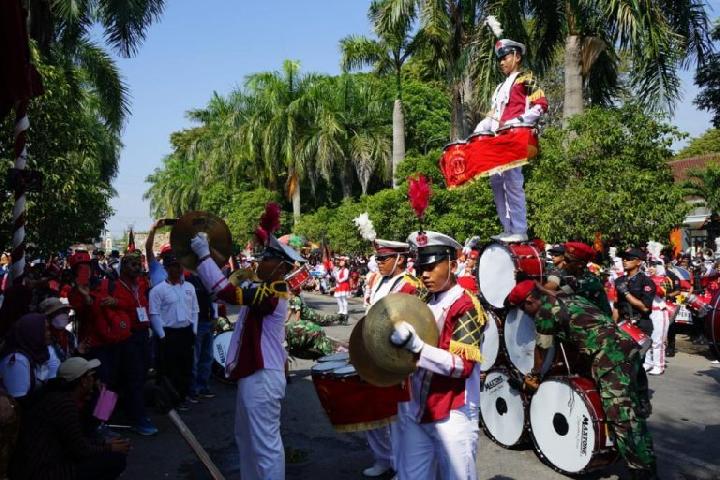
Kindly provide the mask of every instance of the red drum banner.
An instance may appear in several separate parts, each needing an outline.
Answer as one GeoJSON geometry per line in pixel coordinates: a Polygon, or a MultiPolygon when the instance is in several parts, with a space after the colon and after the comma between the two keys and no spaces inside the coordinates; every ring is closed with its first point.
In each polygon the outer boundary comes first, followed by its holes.
{"type": "Polygon", "coordinates": [[[536,156],[538,151],[538,143],[535,129],[531,127],[513,127],[500,132],[496,136],[480,135],[472,135],[467,142],[458,142],[446,146],[440,161],[440,168],[445,178],[448,188],[458,187],[475,178],[503,172],[523,165],[536,156]]]}

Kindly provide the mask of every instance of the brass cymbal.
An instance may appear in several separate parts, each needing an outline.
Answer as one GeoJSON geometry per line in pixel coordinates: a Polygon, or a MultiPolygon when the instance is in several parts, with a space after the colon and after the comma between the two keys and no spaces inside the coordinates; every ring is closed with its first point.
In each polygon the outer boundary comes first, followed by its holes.
{"type": "Polygon", "coordinates": [[[371,307],[365,319],[363,330],[363,342],[372,361],[381,369],[400,374],[407,375],[415,371],[416,367],[416,360],[414,354],[406,349],[391,344],[390,337],[397,322],[405,321],[412,325],[417,333],[424,342],[433,346],[437,345],[439,334],[433,313],[425,303],[415,296],[403,293],[392,293],[383,298],[371,307]]]}
{"type": "Polygon", "coordinates": [[[223,220],[215,215],[208,212],[198,211],[192,211],[183,215],[172,228],[170,235],[170,242],[172,249],[182,265],[188,270],[195,271],[198,261],[197,257],[191,249],[190,241],[198,232],[203,232],[207,235],[210,248],[211,258],[221,267],[225,265],[232,252],[232,239],[229,229],[223,220]]]}
{"type": "Polygon", "coordinates": [[[361,379],[373,385],[381,387],[387,387],[399,384],[408,377],[407,375],[390,372],[380,368],[373,362],[364,345],[362,332],[365,319],[363,317],[355,326],[352,331],[349,342],[349,350],[350,362],[355,368],[361,379]]]}

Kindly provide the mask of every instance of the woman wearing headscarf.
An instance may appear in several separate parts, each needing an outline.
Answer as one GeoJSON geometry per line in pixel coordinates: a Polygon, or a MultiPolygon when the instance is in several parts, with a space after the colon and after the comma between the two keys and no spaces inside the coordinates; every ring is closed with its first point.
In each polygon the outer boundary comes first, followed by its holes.
{"type": "Polygon", "coordinates": [[[49,348],[50,338],[47,323],[47,317],[41,314],[31,313],[23,316],[12,326],[0,355],[0,378],[5,389],[10,395],[16,398],[24,397],[31,393],[49,379],[55,377],[59,363],[57,356],[49,348]]]}

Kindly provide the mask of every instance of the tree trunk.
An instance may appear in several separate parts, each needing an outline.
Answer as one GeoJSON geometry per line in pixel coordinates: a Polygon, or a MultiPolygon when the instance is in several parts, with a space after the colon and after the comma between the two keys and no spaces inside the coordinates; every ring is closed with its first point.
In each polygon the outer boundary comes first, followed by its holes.
{"type": "Polygon", "coordinates": [[[301,213],[301,204],[300,189],[299,184],[293,192],[292,197],[293,213],[294,223],[297,223],[300,217],[301,213]]]}
{"type": "Polygon", "coordinates": [[[583,80],[581,66],[581,39],[579,35],[570,35],[566,38],[565,51],[565,90],[563,114],[563,125],[566,126],[570,117],[582,113],[584,109],[583,86],[583,80]]]}
{"type": "Polygon", "coordinates": [[[462,83],[457,82],[452,85],[452,113],[451,136],[451,141],[454,141],[458,139],[464,139],[466,136],[464,121],[464,112],[462,100],[462,83]]]}
{"type": "Polygon", "coordinates": [[[343,163],[342,169],[340,173],[340,181],[344,199],[351,198],[352,196],[352,171],[348,161],[343,163]]]}
{"type": "Polygon", "coordinates": [[[390,171],[393,188],[397,188],[399,183],[396,175],[399,164],[404,160],[405,154],[405,122],[402,101],[403,100],[397,99],[394,101],[393,114],[393,147],[391,165],[390,171]]]}

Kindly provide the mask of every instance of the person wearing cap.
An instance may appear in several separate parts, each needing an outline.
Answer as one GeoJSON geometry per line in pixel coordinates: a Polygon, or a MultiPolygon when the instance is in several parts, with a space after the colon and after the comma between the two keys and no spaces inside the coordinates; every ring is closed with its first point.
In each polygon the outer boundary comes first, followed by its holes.
{"type": "Polygon", "coordinates": [[[173,251],[169,248],[162,256],[163,267],[167,273],[167,279],[151,289],[149,295],[149,315],[153,331],[159,341],[159,363],[161,374],[165,376],[178,393],[180,400],[179,409],[187,409],[186,400],[191,390],[195,339],[198,326],[199,307],[194,285],[183,279],[183,268],[173,251]]]}
{"type": "MultiPolygon", "coordinates": [[[[492,109],[477,125],[474,132],[495,132],[501,127],[516,125],[535,125],[548,108],[548,103],[543,90],[539,88],[532,73],[521,71],[522,61],[527,49],[524,44],[507,39],[501,39],[495,43],[495,53],[502,72],[506,77],[505,81],[496,87],[491,101],[492,109]]],[[[489,175],[499,219],[503,227],[503,232],[493,238],[506,242],[514,242],[527,241],[527,216],[522,167],[517,167],[498,174],[489,175]]]]}
{"type": "Polygon", "coordinates": [[[564,293],[580,295],[588,300],[601,310],[605,315],[612,316],[612,310],[603,284],[599,277],[589,271],[588,264],[595,259],[596,253],[592,246],[579,242],[568,242],[563,245],[563,264],[566,275],[562,277],[548,276],[548,282],[554,284],[559,277],[560,282],[559,287],[564,293]]]}
{"type": "Polygon", "coordinates": [[[650,315],[653,324],[652,343],[652,347],[647,351],[644,366],[648,374],[653,375],[659,375],[665,372],[665,349],[669,327],[669,314],[666,299],[667,293],[671,292],[673,288],[673,282],[665,273],[664,265],[662,259],[654,259],[649,261],[647,270],[649,278],[652,280],[656,288],[650,315]]]}
{"type": "Polygon", "coordinates": [[[58,297],[49,297],[40,303],[38,308],[41,313],[47,316],[48,320],[51,339],[51,347],[61,362],[69,358],[76,353],[78,347],[77,340],[73,332],[67,330],[67,326],[69,322],[70,305],[63,303],[58,297]]]}
{"type": "Polygon", "coordinates": [[[541,367],[549,350],[558,339],[573,346],[583,358],[588,360],[591,366],[590,374],[597,384],[608,425],[611,429],[619,452],[626,462],[633,479],[656,479],[656,463],[652,445],[652,439],[644,418],[636,413],[639,408],[637,388],[633,378],[642,361],[637,344],[629,335],[616,326],[612,318],[604,313],[584,297],[559,292],[555,295],[543,290],[533,280],[525,280],[518,283],[508,295],[506,303],[521,309],[534,320],[536,331],[534,369],[524,378],[523,389],[531,393],[538,388],[541,380],[541,367]]]}
{"type": "Polygon", "coordinates": [[[237,381],[238,389],[236,403],[235,436],[240,455],[240,474],[243,480],[279,480],[285,478],[285,456],[280,430],[280,410],[286,387],[285,366],[287,355],[284,345],[285,337],[285,323],[288,313],[288,287],[284,278],[305,260],[291,247],[281,244],[273,234],[260,227],[255,233],[264,246],[255,272],[261,283],[244,288],[230,284],[210,255],[210,247],[206,237],[197,234],[191,241],[191,248],[198,257],[197,272],[206,288],[220,301],[244,306],[240,312],[227,353],[226,376],[237,381]]]}
{"type": "Polygon", "coordinates": [[[416,268],[424,286],[428,291],[427,305],[433,313],[439,330],[438,346],[427,345],[408,322],[397,322],[389,340],[399,348],[404,348],[416,354],[418,368],[410,377],[410,401],[399,403],[398,424],[398,476],[399,480],[441,478],[446,479],[455,478],[476,479],[477,475],[478,410],[480,390],[480,373],[482,330],[486,317],[478,300],[459,286],[453,273],[457,267],[456,254],[462,247],[455,239],[441,233],[428,231],[411,233],[407,241],[417,251],[416,268]]]}
{"type": "Polygon", "coordinates": [[[472,249],[467,253],[464,267],[461,274],[458,275],[457,280],[459,285],[466,290],[467,290],[474,294],[478,294],[479,288],[477,282],[477,273],[476,269],[479,253],[477,250],[472,249]]]}
{"type": "MultiPolygon", "coordinates": [[[[381,299],[392,293],[404,293],[416,296],[422,289],[419,281],[414,277],[406,272],[407,259],[410,251],[410,244],[403,242],[380,239],[374,239],[373,244],[379,275],[378,279],[370,288],[366,309],[366,312],[381,299]]],[[[396,433],[397,426],[393,423],[392,425],[367,431],[366,438],[373,454],[374,464],[363,471],[363,475],[367,477],[379,477],[391,470],[396,469],[397,454],[396,447],[398,431],[396,433]]]]}
{"type": "Polygon", "coordinates": [[[130,442],[126,439],[116,438],[108,440],[99,440],[86,436],[83,432],[81,413],[91,400],[96,389],[95,370],[101,363],[97,360],[86,360],[80,357],[71,357],[60,365],[57,378],[49,381],[39,398],[30,405],[28,410],[23,412],[19,438],[11,468],[11,478],[76,479],[116,479],[125,471],[130,442]]]}
{"type": "Polygon", "coordinates": [[[348,303],[347,299],[350,293],[350,285],[349,281],[350,277],[350,272],[346,265],[347,265],[347,261],[346,257],[340,257],[336,260],[337,264],[336,266],[332,271],[332,276],[335,281],[335,289],[333,295],[335,298],[338,305],[338,313],[342,318],[342,324],[347,325],[348,321],[348,303]]]}
{"type": "Polygon", "coordinates": [[[547,250],[550,257],[551,263],[547,271],[546,281],[543,287],[552,291],[558,290],[562,282],[562,280],[567,274],[564,268],[565,262],[565,256],[564,258],[565,249],[564,244],[556,244],[547,250]]]}

